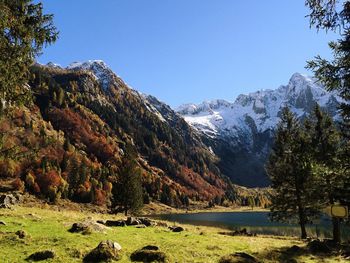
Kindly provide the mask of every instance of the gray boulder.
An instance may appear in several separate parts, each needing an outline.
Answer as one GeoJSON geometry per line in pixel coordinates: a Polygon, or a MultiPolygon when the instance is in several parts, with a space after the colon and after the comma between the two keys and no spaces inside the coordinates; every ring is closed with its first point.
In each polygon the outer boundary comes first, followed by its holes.
{"type": "Polygon", "coordinates": [[[122,247],[116,242],[110,241],[111,240],[107,240],[99,243],[99,245],[85,256],[83,260],[83,262],[102,262],[114,260],[117,261],[121,259],[121,251],[122,247]]]}
{"type": "Polygon", "coordinates": [[[3,194],[1,195],[0,196],[0,208],[4,208],[11,209],[13,205],[17,204],[19,200],[12,194],[3,194]]]}
{"type": "Polygon", "coordinates": [[[140,225],[141,223],[141,221],[137,218],[132,217],[128,217],[125,223],[126,223],[127,226],[140,225]]]}

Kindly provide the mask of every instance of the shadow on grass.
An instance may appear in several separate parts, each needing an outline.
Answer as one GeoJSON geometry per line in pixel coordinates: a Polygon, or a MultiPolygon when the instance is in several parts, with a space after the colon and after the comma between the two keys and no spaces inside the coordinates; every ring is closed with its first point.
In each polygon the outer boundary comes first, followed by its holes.
{"type": "Polygon", "coordinates": [[[262,253],[257,253],[253,255],[262,262],[266,260],[282,263],[294,263],[299,262],[299,258],[303,257],[307,257],[314,260],[316,262],[323,262],[327,259],[334,258],[350,259],[350,247],[345,245],[339,246],[332,246],[323,241],[313,241],[305,246],[301,247],[295,245],[291,247],[283,247],[281,248],[268,250],[262,253]]]}

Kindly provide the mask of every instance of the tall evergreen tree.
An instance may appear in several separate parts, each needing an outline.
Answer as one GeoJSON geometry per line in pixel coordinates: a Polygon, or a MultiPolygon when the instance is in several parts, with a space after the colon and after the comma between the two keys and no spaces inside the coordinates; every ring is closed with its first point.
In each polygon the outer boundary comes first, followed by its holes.
{"type": "MultiPolygon", "coordinates": [[[[341,145],[341,138],[339,133],[333,122],[332,118],[326,113],[322,111],[318,104],[316,105],[314,111],[310,119],[310,134],[312,138],[311,142],[313,157],[313,170],[318,179],[319,193],[320,196],[325,205],[333,205],[340,200],[339,191],[343,189],[344,179],[344,173],[341,171],[340,166],[339,156],[341,145]]],[[[333,228],[333,240],[340,243],[340,223],[338,218],[332,218],[333,228]]]]}
{"type": "Polygon", "coordinates": [[[26,85],[28,78],[28,71],[35,58],[41,51],[43,47],[56,41],[58,33],[53,24],[53,16],[43,14],[43,6],[41,2],[36,4],[31,0],[0,0],[0,101],[0,110],[12,105],[16,105],[28,102],[30,92],[26,85]]]}
{"type": "Polygon", "coordinates": [[[137,164],[136,159],[136,155],[133,151],[129,149],[123,158],[121,166],[116,182],[114,182],[112,190],[112,205],[115,209],[117,206],[123,210],[126,216],[130,210],[134,213],[139,211],[143,205],[143,193],[141,171],[137,164]]]}
{"type": "Polygon", "coordinates": [[[336,90],[343,100],[340,106],[342,117],[342,133],[345,139],[344,147],[341,156],[340,168],[342,168],[346,182],[343,188],[339,190],[341,197],[341,202],[350,206],[350,58],[350,1],[326,0],[307,0],[306,4],[310,9],[310,25],[322,30],[331,30],[340,34],[340,39],[329,43],[329,45],[333,53],[333,59],[329,61],[318,56],[312,61],[308,62],[307,67],[313,70],[317,79],[323,83],[328,90],[336,90]]]}
{"type": "Polygon", "coordinates": [[[301,229],[301,238],[305,239],[307,237],[306,224],[311,221],[318,214],[319,206],[314,187],[314,180],[311,167],[309,143],[310,139],[304,131],[298,120],[288,108],[284,108],[282,112],[281,119],[277,129],[273,148],[266,167],[267,173],[271,180],[271,184],[274,192],[271,199],[271,207],[270,218],[275,221],[292,222],[298,222],[301,229]]]}

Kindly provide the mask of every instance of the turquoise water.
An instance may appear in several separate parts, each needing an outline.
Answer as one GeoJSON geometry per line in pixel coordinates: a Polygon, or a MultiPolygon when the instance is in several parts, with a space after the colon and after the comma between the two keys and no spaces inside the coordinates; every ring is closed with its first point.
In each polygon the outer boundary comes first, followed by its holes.
{"type": "MultiPolygon", "coordinates": [[[[250,232],[258,234],[276,235],[283,236],[300,236],[300,227],[295,224],[290,224],[275,222],[271,222],[268,217],[268,212],[201,212],[203,213],[173,214],[159,215],[158,218],[169,221],[174,222],[197,225],[222,227],[223,228],[233,230],[237,230],[245,228],[250,232]]],[[[309,225],[307,226],[308,236],[322,238],[332,238],[332,232],[331,219],[325,216],[320,220],[318,220],[317,224],[309,225]]],[[[343,240],[350,240],[350,227],[342,224],[342,236],[343,240]]]]}

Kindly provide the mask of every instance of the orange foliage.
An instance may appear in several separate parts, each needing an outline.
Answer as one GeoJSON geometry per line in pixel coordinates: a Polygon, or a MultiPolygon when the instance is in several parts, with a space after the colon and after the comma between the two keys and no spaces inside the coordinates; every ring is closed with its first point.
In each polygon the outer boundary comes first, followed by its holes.
{"type": "Polygon", "coordinates": [[[83,143],[87,147],[87,151],[91,154],[95,155],[103,163],[108,161],[114,157],[114,153],[117,152],[116,146],[110,143],[108,143],[106,138],[102,135],[92,129],[91,124],[88,120],[84,119],[76,112],[70,109],[60,109],[54,108],[49,114],[51,120],[54,126],[59,129],[63,130],[73,140],[77,143],[83,143]]]}
{"type": "Polygon", "coordinates": [[[98,205],[102,205],[106,203],[106,196],[104,192],[100,189],[97,189],[95,190],[94,203],[98,205]]]}
{"type": "Polygon", "coordinates": [[[49,171],[42,175],[43,174],[36,176],[36,181],[38,184],[42,192],[42,193],[46,194],[50,192],[49,191],[50,187],[57,187],[61,186],[62,182],[62,179],[60,175],[55,170],[51,170],[49,171]]]}

